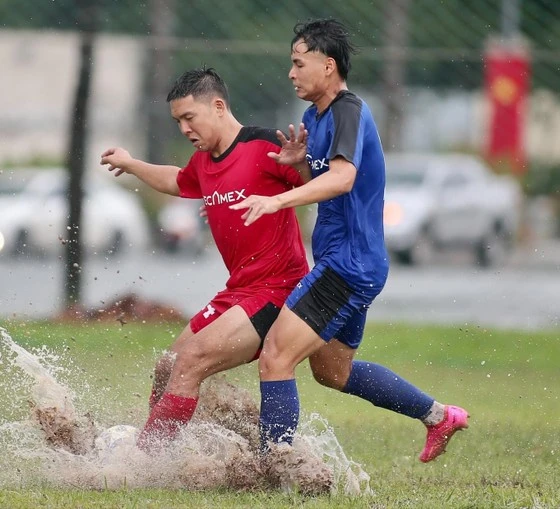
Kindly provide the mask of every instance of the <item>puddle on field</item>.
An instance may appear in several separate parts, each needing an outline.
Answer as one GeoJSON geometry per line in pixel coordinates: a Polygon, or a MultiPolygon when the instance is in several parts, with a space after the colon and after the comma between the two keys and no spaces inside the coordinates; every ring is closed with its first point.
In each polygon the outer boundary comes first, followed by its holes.
{"type": "MultiPolygon", "coordinates": [[[[42,485],[96,489],[147,487],[179,488],[192,490],[226,488],[238,490],[267,489],[297,490],[307,494],[342,493],[353,495],[370,494],[369,476],[360,465],[347,457],[327,421],[317,414],[302,419],[292,447],[276,447],[263,460],[258,453],[258,405],[249,392],[218,378],[206,382],[195,416],[171,446],[148,455],[135,446],[138,429],[126,424],[108,427],[96,421],[94,414],[75,407],[76,394],[57,379],[58,373],[65,369],[59,358],[43,349],[31,353],[16,343],[5,329],[0,328],[0,368],[4,375],[0,381],[0,388],[6,394],[24,393],[28,398],[29,410],[23,418],[0,422],[0,446],[5,452],[0,460],[0,488],[42,485]]],[[[12,398],[13,408],[7,408],[5,415],[21,413],[22,398],[12,398]]]]}

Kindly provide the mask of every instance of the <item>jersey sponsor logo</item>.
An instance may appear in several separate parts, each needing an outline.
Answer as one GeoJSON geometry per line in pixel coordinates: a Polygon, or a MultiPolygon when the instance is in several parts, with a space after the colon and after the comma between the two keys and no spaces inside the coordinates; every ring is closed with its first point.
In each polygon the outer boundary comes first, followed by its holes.
{"type": "Polygon", "coordinates": [[[312,170],[315,171],[320,171],[324,169],[328,170],[329,166],[329,162],[328,158],[325,158],[313,160],[311,155],[307,153],[307,156],[306,156],[312,170]]]}
{"type": "Polygon", "coordinates": [[[216,312],[215,308],[210,304],[208,304],[208,305],[205,312],[203,312],[203,316],[206,320],[207,319],[216,312]]]}
{"type": "Polygon", "coordinates": [[[217,205],[225,203],[233,203],[242,200],[246,198],[245,193],[245,189],[240,190],[235,190],[224,193],[220,193],[217,191],[210,195],[203,196],[205,206],[210,206],[217,205]]]}

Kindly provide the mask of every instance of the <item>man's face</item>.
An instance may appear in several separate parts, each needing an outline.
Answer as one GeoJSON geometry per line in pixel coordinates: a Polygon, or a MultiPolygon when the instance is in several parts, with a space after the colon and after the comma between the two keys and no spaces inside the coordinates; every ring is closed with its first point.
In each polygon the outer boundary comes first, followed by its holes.
{"type": "Polygon", "coordinates": [[[327,86],[326,74],[328,57],[319,51],[310,52],[307,45],[302,39],[294,43],[291,56],[292,64],[291,68],[289,72],[289,77],[293,84],[298,97],[305,100],[312,101],[317,97],[320,96],[327,86]]]}
{"type": "Polygon", "coordinates": [[[212,99],[204,97],[196,99],[191,95],[186,97],[177,99],[170,102],[171,115],[175,119],[182,134],[188,138],[198,150],[207,151],[212,151],[217,145],[219,138],[219,125],[218,121],[221,116],[223,101],[216,98],[212,99]]]}

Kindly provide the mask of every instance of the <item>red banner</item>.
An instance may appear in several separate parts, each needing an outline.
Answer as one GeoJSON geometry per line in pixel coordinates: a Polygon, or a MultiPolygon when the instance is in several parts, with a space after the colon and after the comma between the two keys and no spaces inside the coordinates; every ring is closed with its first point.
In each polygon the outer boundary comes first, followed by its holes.
{"type": "Polygon", "coordinates": [[[528,52],[523,49],[497,45],[492,45],[485,54],[485,91],[490,107],[490,120],[486,153],[490,163],[501,166],[505,164],[515,173],[524,173],[527,165],[525,147],[525,140],[526,104],[530,86],[530,64],[528,52]]]}

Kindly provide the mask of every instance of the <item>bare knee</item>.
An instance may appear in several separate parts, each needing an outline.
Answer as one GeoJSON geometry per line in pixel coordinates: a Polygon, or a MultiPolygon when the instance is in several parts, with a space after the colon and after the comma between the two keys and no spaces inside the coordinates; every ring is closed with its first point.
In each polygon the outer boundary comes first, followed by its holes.
{"type": "Polygon", "coordinates": [[[211,354],[197,347],[199,345],[191,345],[190,348],[182,350],[177,354],[173,369],[173,374],[179,376],[200,382],[205,378],[204,373],[206,373],[215,361],[211,354]]]}
{"type": "Polygon", "coordinates": [[[261,377],[266,380],[271,380],[274,376],[274,372],[275,364],[277,361],[272,351],[268,349],[262,351],[259,358],[259,362],[258,366],[261,377]]]}
{"type": "Polygon", "coordinates": [[[154,385],[159,389],[164,389],[172,377],[178,376],[184,379],[193,379],[199,382],[204,378],[201,374],[205,371],[205,367],[207,363],[207,359],[201,352],[191,350],[179,352],[168,352],[161,357],[156,363],[154,371],[154,385]]]}
{"type": "Polygon", "coordinates": [[[264,348],[259,358],[259,371],[261,379],[269,381],[289,379],[294,377],[294,366],[292,366],[290,360],[284,356],[282,356],[272,343],[264,348]]]}

